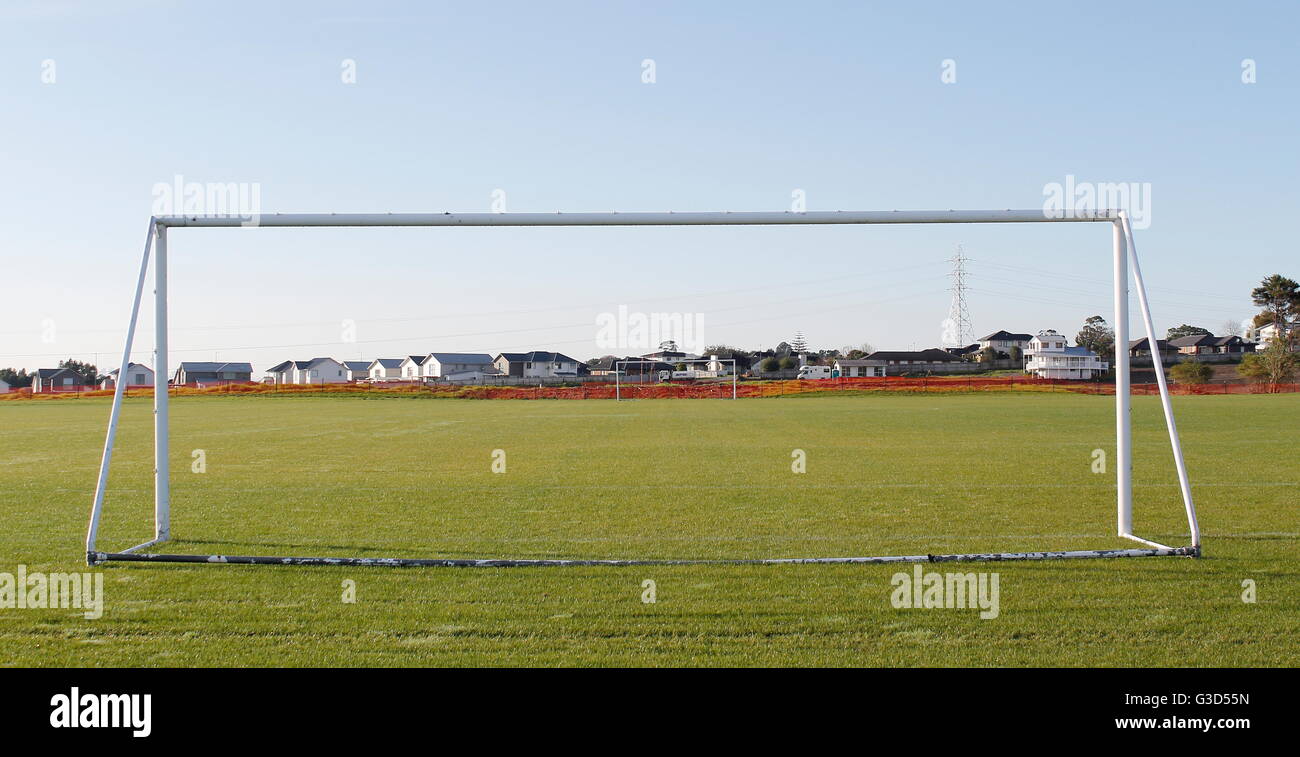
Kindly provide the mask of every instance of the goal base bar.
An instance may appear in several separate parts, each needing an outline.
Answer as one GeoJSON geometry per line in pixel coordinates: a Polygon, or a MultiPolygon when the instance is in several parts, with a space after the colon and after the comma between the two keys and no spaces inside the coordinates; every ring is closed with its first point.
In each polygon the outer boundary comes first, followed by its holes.
{"type": "Polygon", "coordinates": [[[87,554],[87,564],[94,565],[116,561],[125,562],[316,566],[509,568],[514,567],[613,567],[701,565],[852,564],[979,562],[1178,556],[1200,557],[1200,547],[1170,547],[1169,548],[989,553],[845,557],[744,559],[639,559],[619,560],[585,559],[491,559],[435,558],[324,557],[157,554],[129,552],[110,553],[92,552],[87,554]]]}

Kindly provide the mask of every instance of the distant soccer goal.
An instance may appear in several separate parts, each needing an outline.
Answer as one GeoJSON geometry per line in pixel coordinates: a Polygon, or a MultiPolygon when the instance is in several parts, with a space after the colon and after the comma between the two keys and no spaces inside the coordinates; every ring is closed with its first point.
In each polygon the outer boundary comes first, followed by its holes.
{"type": "MultiPolygon", "coordinates": [[[[102,551],[97,542],[126,382],[117,382],[85,542],[87,560],[91,565],[115,561],[301,565],[464,566],[469,567],[598,565],[871,563],[1021,560],[1200,555],[1201,542],[1192,495],[1164,374],[1158,369],[1155,373],[1189,531],[1187,545],[1171,546],[1134,535],[1130,401],[1129,326],[1129,280],[1132,273],[1148,340],[1157,341],[1129,218],[1123,210],[1097,210],[1050,216],[1042,210],[955,211],[596,213],[279,214],[258,216],[253,224],[245,217],[164,216],[150,219],[120,365],[129,365],[152,252],[153,257],[155,333],[154,370],[159,379],[154,397],[154,535],[149,541],[118,551],[102,551]],[[933,554],[820,556],[782,555],[728,559],[518,559],[509,555],[467,559],[191,554],[168,554],[151,550],[172,539],[170,474],[169,391],[164,379],[169,373],[168,296],[169,230],[185,228],[370,227],[502,227],[659,226],[1076,223],[1105,223],[1111,226],[1114,306],[1116,390],[1115,394],[1117,535],[1140,544],[1142,548],[933,554]]],[[[666,380],[719,380],[709,368],[678,371],[674,364],[666,380]]],[[[735,360],[713,362],[731,364],[732,398],[736,396],[735,360]]],[[[623,382],[616,369],[617,392],[621,400],[623,382]]],[[[648,361],[624,360],[622,366],[648,361]]]]}
{"type": "Polygon", "coordinates": [[[715,357],[687,359],[678,357],[670,357],[661,359],[629,359],[616,361],[614,365],[616,400],[631,399],[624,396],[626,388],[643,386],[648,382],[697,381],[726,381],[729,399],[737,399],[737,363],[735,359],[722,359],[715,357]]]}

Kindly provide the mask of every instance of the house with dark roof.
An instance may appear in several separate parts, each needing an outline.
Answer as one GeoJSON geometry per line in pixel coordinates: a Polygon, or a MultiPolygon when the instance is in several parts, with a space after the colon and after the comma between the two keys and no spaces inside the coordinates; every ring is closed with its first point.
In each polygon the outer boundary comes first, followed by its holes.
{"type": "Polygon", "coordinates": [[[1168,341],[1169,346],[1174,348],[1181,354],[1194,356],[1198,355],[1221,354],[1239,354],[1254,351],[1255,345],[1237,336],[1218,337],[1211,334],[1191,334],[1168,341]]]}
{"type": "Polygon", "coordinates": [[[370,362],[368,366],[368,373],[370,381],[388,381],[401,379],[401,365],[403,362],[403,358],[379,358],[370,362]]]}
{"type": "Polygon", "coordinates": [[[369,369],[372,361],[357,360],[353,361],[343,360],[342,363],[349,381],[363,380],[369,377],[369,369]]]}
{"type": "Polygon", "coordinates": [[[1014,333],[1003,330],[999,330],[979,339],[978,342],[980,351],[991,347],[1001,353],[1005,353],[1009,355],[1012,348],[1019,348],[1023,353],[1033,338],[1032,334],[1014,333]]]}
{"type": "Polygon", "coordinates": [[[500,353],[492,361],[494,366],[502,375],[533,378],[552,377],[576,377],[580,374],[578,360],[558,352],[534,351],[523,353],[500,353]]]}
{"type": "MultiPolygon", "coordinates": [[[[1130,357],[1145,357],[1149,358],[1153,355],[1147,338],[1143,337],[1129,341],[1129,353],[1130,357]]],[[[1178,354],[1178,349],[1170,344],[1167,340],[1157,339],[1157,347],[1162,357],[1162,361],[1166,361],[1172,358],[1178,354]]]]}
{"type": "Polygon", "coordinates": [[[866,360],[878,364],[882,362],[886,365],[907,365],[933,363],[940,363],[961,362],[960,358],[942,349],[932,348],[919,351],[876,351],[867,356],[866,360]]]}
{"type": "Polygon", "coordinates": [[[187,361],[179,364],[172,380],[173,385],[234,383],[251,381],[252,367],[248,362],[211,362],[187,361]]]}
{"type": "Polygon", "coordinates": [[[56,368],[46,369],[39,369],[33,376],[33,381],[31,387],[33,393],[68,391],[80,391],[86,387],[86,381],[82,375],[68,368],[56,368]]]}

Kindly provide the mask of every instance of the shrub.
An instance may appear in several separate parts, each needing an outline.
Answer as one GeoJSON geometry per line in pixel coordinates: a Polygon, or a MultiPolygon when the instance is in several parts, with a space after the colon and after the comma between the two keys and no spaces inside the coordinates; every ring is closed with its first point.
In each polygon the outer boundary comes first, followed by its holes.
{"type": "Polygon", "coordinates": [[[1170,374],[1174,381],[1180,384],[1191,385],[1198,385],[1207,383],[1212,373],[1210,366],[1197,360],[1191,359],[1178,363],[1170,368],[1170,374]]]}

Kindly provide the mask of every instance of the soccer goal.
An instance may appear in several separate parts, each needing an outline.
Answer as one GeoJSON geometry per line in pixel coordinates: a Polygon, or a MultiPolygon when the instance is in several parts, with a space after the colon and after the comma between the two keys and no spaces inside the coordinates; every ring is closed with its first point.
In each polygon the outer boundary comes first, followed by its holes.
{"type": "Polygon", "coordinates": [[[307,565],[461,566],[469,567],[520,566],[935,562],[1106,558],[1164,556],[1200,556],[1201,542],[1189,481],[1163,370],[1155,372],[1189,531],[1188,545],[1170,546],[1134,535],[1130,401],[1130,361],[1125,347],[1129,333],[1129,284],[1131,272],[1147,336],[1153,344],[1157,341],[1129,218],[1122,210],[1098,210],[1051,216],[1040,210],[959,211],[594,213],[288,214],[261,215],[253,225],[241,217],[166,216],[150,218],[121,364],[128,365],[152,253],[155,285],[155,331],[154,370],[159,379],[154,396],[154,538],[121,551],[101,551],[97,541],[126,381],[116,384],[85,543],[88,563],[92,565],[115,561],[307,565]],[[1105,223],[1112,229],[1116,389],[1115,395],[1117,535],[1141,545],[1128,549],[853,556],[772,556],[759,558],[673,560],[669,559],[514,559],[507,556],[476,559],[266,556],[170,554],[150,550],[172,539],[169,453],[168,376],[168,230],[197,227],[497,227],[794,225],[967,224],[975,223],[1105,223]]]}
{"type": "Polygon", "coordinates": [[[735,359],[721,359],[714,357],[690,359],[673,357],[661,359],[628,359],[614,362],[616,400],[624,400],[624,386],[640,386],[650,382],[713,380],[730,378],[729,399],[737,399],[737,364],[735,359]]]}

